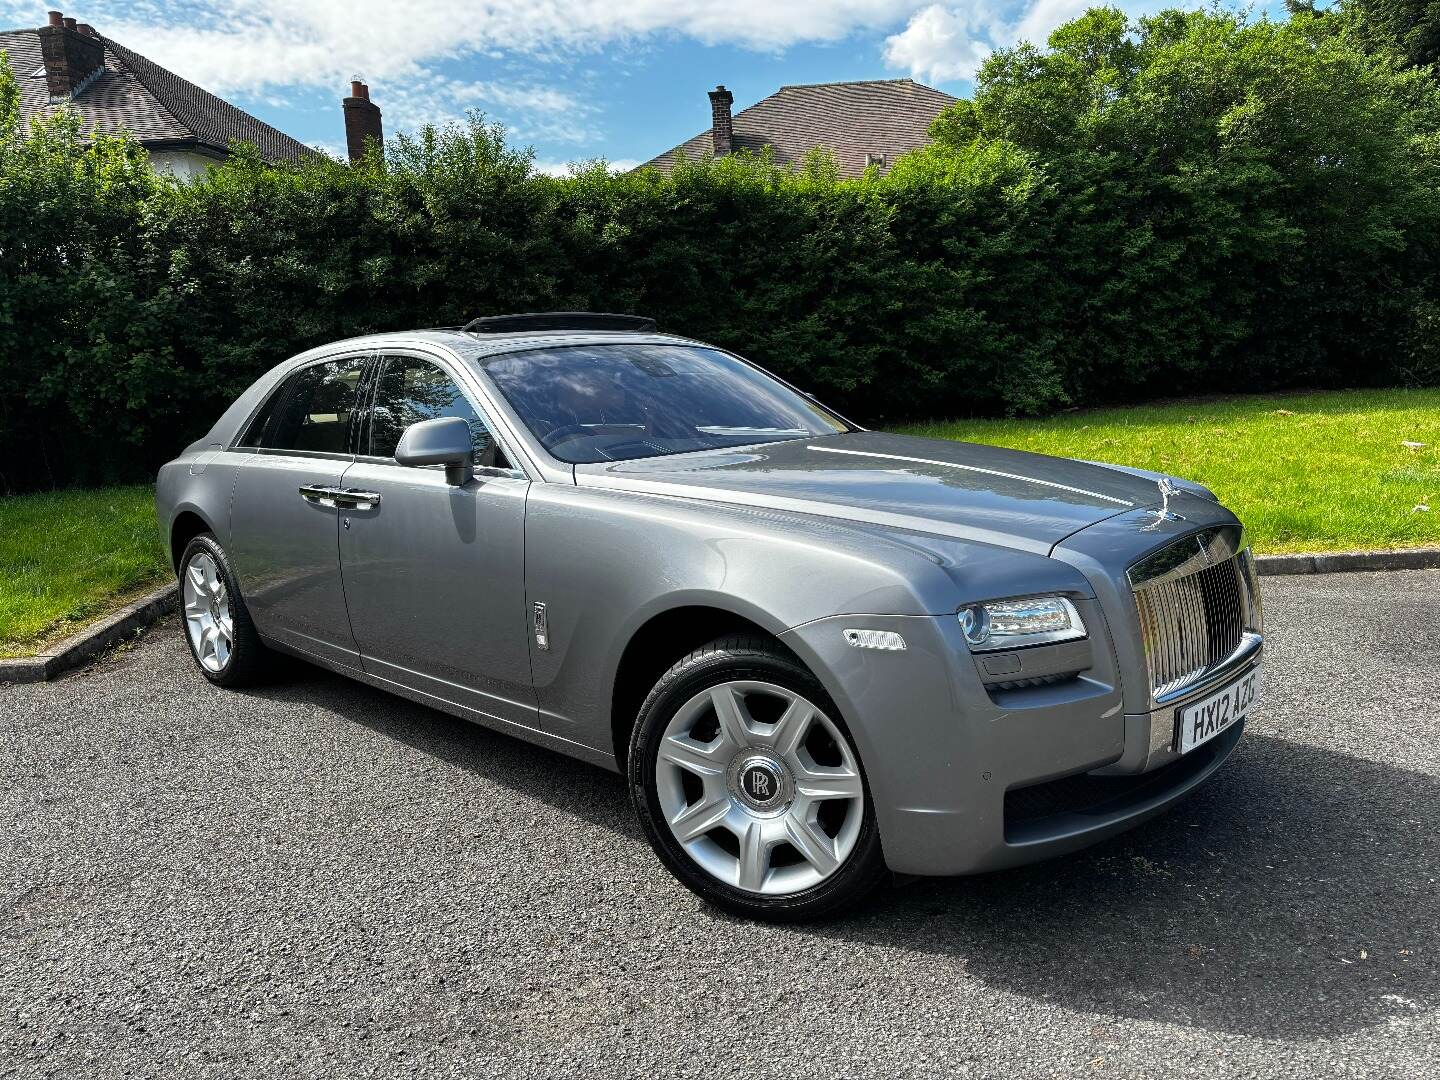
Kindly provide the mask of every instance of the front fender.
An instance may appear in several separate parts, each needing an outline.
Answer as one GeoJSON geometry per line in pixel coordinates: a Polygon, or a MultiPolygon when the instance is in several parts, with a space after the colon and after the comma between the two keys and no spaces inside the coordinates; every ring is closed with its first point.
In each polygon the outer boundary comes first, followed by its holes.
{"type": "Polygon", "coordinates": [[[953,582],[939,558],[911,545],[892,543],[837,522],[818,522],[689,500],[541,483],[533,487],[526,506],[526,605],[546,604],[550,648],[532,648],[532,674],[544,724],[558,735],[608,753],[612,750],[611,693],[625,648],[638,630],[658,614],[681,607],[711,607],[745,619],[777,636],[796,626],[845,611],[922,615],[932,606],[952,604],[953,582]]]}

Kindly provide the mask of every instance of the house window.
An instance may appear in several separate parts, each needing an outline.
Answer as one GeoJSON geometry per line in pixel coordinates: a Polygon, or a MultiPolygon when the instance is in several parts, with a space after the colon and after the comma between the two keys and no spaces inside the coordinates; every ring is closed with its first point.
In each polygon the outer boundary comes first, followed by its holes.
{"type": "Polygon", "coordinates": [[[882,153],[877,153],[871,152],[867,154],[867,167],[872,166],[877,166],[884,168],[886,164],[886,156],[882,153]]]}

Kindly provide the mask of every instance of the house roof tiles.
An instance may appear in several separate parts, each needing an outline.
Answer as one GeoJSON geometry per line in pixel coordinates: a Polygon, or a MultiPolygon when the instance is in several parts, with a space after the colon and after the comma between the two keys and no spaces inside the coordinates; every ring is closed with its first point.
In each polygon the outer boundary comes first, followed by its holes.
{"type": "MultiPolygon", "coordinates": [[[[104,37],[104,71],[67,102],[78,116],[83,129],[87,133],[128,131],[148,149],[192,147],[222,157],[233,141],[253,143],[269,161],[293,161],[315,151],[277,129],[116,42],[104,37]]],[[[39,36],[35,30],[0,31],[0,52],[4,52],[19,85],[21,116],[53,113],[60,105],[51,103],[45,76],[39,36]]]]}
{"type": "MultiPolygon", "coordinates": [[[[932,119],[957,98],[908,79],[900,79],[784,86],[774,94],[733,115],[733,150],[759,151],[771,146],[776,162],[797,165],[814,146],[826,146],[835,153],[842,176],[855,177],[864,172],[872,155],[880,155],[887,169],[899,155],[925,144],[932,119]]],[[[681,154],[693,160],[714,153],[710,128],[646,163],[667,172],[673,168],[681,154]]]]}

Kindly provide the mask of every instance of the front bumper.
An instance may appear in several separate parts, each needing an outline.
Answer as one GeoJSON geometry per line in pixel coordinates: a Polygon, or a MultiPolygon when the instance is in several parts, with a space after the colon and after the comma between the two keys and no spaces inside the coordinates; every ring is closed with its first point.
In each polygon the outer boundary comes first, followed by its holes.
{"type": "Polygon", "coordinates": [[[1156,700],[1154,708],[1145,713],[1126,713],[1126,750],[1119,761],[1097,772],[1108,775],[1146,772],[1163,767],[1179,759],[1177,720],[1180,709],[1205,697],[1260,665],[1263,653],[1263,638],[1260,634],[1247,632],[1235,652],[1222,664],[1209,671],[1203,678],[1188,686],[1181,692],[1163,696],[1156,700]]]}
{"type": "Polygon", "coordinates": [[[1237,662],[1148,713],[1126,715],[1112,640],[1095,601],[1076,600],[1092,633],[1092,667],[1068,682],[1002,690],[985,685],[952,617],[838,616],[797,627],[781,637],[825,683],[857,745],[875,807],[887,864],[896,872],[919,875],[957,875],[1004,868],[1075,850],[1144,822],[1187,794],[1217,770],[1241,739],[1241,723],[1181,759],[1173,750],[1175,712],[1260,661],[1260,639],[1237,662]],[[894,631],[906,639],[905,651],[877,652],[848,646],[842,630],[855,627],[894,631]],[[1053,803],[1037,812],[1038,798],[1053,803]]]}

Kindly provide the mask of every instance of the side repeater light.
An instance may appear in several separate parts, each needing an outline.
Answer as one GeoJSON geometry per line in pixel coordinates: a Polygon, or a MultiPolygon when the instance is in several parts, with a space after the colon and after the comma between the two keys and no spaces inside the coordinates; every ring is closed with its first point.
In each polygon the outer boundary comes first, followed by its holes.
{"type": "Polygon", "coordinates": [[[845,629],[843,633],[846,641],[853,647],[886,651],[903,651],[907,647],[901,634],[889,631],[862,629],[845,629]]]}

